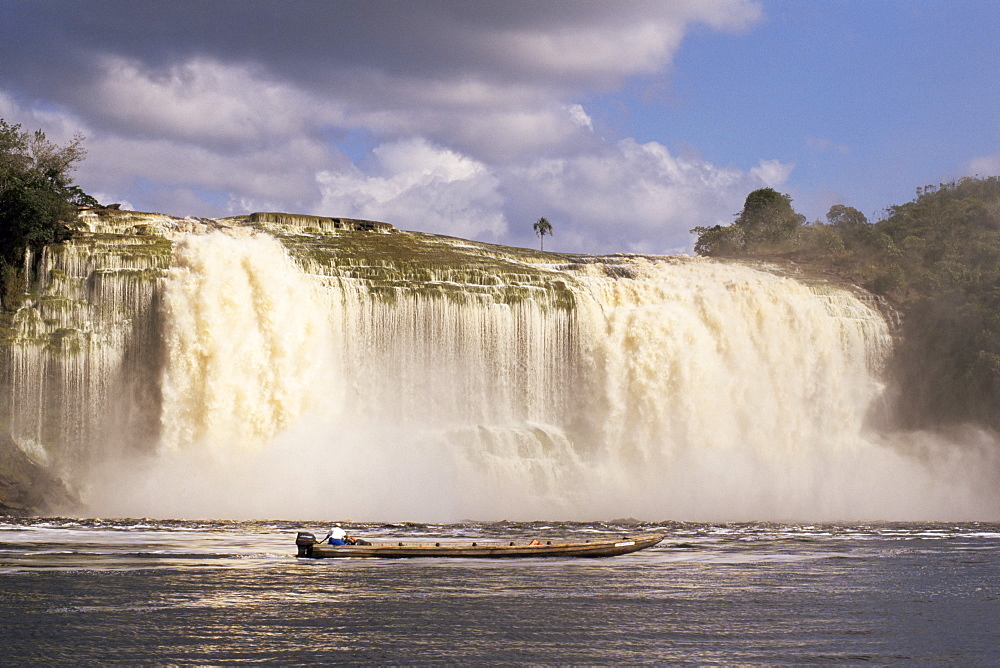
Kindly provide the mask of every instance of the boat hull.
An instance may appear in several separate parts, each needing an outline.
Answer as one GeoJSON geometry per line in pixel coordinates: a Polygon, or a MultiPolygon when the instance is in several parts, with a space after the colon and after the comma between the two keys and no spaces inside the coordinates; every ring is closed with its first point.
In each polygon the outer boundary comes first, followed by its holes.
{"type": "Polygon", "coordinates": [[[373,558],[419,558],[423,557],[448,558],[484,558],[607,557],[627,554],[653,546],[663,540],[664,534],[644,534],[640,535],[585,541],[551,541],[533,545],[523,542],[500,543],[496,542],[415,544],[399,543],[375,543],[367,545],[331,545],[318,543],[304,548],[301,544],[298,556],[310,558],[345,558],[350,557],[373,558]]]}

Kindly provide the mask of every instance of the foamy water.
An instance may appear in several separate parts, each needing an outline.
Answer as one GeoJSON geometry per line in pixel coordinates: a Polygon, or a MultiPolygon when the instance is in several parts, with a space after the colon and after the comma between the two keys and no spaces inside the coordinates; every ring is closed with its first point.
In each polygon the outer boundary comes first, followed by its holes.
{"type": "Polygon", "coordinates": [[[891,341],[883,317],[848,291],[808,285],[747,267],[696,260],[620,258],[613,272],[601,264],[549,269],[560,290],[535,289],[511,301],[508,286],[442,292],[416,282],[376,290],[364,282],[305,273],[271,237],[237,238],[212,234],[189,236],[179,244],[162,292],[166,353],[161,376],[161,443],[153,454],[128,461],[126,472],[111,461],[91,472],[86,495],[96,513],[111,515],[260,517],[335,514],[373,520],[550,519],[638,518],[867,520],[980,519],[998,517],[996,444],[881,431],[882,371],[891,341]]]}

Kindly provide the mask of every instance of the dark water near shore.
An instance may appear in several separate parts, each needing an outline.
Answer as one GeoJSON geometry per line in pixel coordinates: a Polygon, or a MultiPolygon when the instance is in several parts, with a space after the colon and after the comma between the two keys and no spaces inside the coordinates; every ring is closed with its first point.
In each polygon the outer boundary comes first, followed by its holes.
{"type": "Polygon", "coordinates": [[[326,530],[316,523],[10,519],[0,522],[0,664],[226,664],[246,662],[276,664],[471,664],[676,664],[680,663],[993,664],[1000,662],[1000,524],[897,524],[822,526],[759,524],[582,524],[344,525],[360,536],[397,539],[580,538],[638,530],[665,530],[668,539],[655,548],[627,556],[593,560],[298,560],[293,555],[296,529],[326,530]]]}

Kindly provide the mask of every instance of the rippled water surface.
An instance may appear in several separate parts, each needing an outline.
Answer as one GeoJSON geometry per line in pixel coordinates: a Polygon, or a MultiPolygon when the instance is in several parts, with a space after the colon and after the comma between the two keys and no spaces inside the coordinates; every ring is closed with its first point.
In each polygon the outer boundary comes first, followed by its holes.
{"type": "Polygon", "coordinates": [[[326,531],[316,523],[10,519],[0,522],[0,663],[184,664],[479,663],[607,664],[750,663],[990,664],[1000,660],[1000,526],[979,524],[808,526],[761,524],[579,524],[345,525],[352,533],[376,539],[579,538],[638,531],[664,531],[668,537],[657,547],[631,555],[595,560],[537,559],[506,561],[455,559],[383,560],[302,560],[295,558],[295,530],[326,531]]]}

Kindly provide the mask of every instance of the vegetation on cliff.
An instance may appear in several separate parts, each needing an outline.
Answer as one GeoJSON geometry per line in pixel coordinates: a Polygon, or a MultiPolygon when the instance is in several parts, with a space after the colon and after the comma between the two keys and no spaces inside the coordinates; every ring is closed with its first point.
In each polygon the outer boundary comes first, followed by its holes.
{"type": "Polygon", "coordinates": [[[25,249],[37,247],[67,238],[70,234],[65,224],[76,218],[75,204],[95,205],[96,201],[73,184],[70,173],[85,155],[82,136],[78,135],[65,146],[59,146],[49,141],[41,130],[30,133],[0,118],[0,304],[7,308],[14,307],[23,287],[24,277],[22,267],[25,249]]]}
{"type": "Polygon", "coordinates": [[[973,420],[1000,429],[1000,177],[966,178],[950,183],[920,188],[914,201],[886,209],[884,218],[871,224],[862,213],[849,206],[836,205],[827,213],[827,221],[806,224],[800,215],[792,225],[791,200],[768,189],[751,192],[744,210],[732,225],[697,229],[696,252],[705,256],[789,260],[815,273],[841,277],[887,299],[902,315],[901,341],[890,369],[902,400],[898,404],[899,416],[906,424],[919,427],[973,420]],[[747,221],[758,218],[763,207],[765,223],[748,226],[747,221]],[[767,234],[751,232],[763,228],[767,234]]]}
{"type": "Polygon", "coordinates": [[[699,255],[732,256],[758,253],[761,249],[776,250],[788,250],[798,237],[798,232],[806,218],[795,212],[791,205],[792,199],[770,188],[763,188],[751,192],[746,199],[744,207],[732,225],[707,228],[699,227],[691,230],[699,235],[694,248],[699,255]]]}

